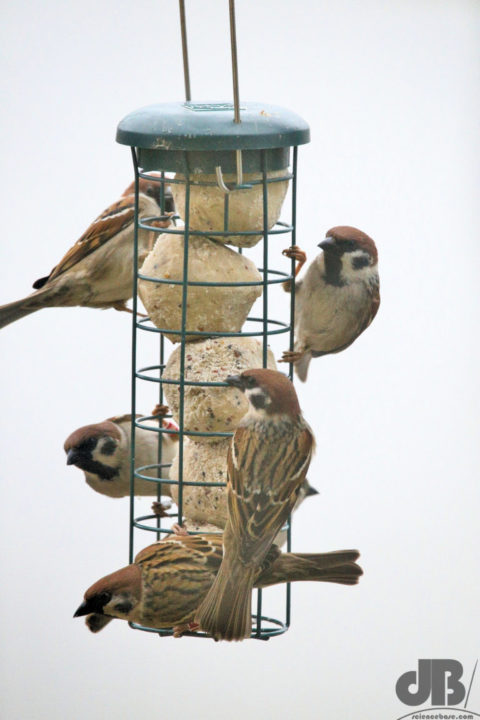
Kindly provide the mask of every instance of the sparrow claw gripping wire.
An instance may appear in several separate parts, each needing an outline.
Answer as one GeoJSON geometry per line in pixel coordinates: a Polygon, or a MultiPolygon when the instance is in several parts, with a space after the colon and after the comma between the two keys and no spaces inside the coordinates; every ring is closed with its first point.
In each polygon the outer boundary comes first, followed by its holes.
{"type": "MultiPolygon", "coordinates": [[[[305,263],[307,259],[307,256],[305,252],[301,250],[298,246],[294,245],[282,251],[282,255],[291,259],[295,259],[298,263],[295,269],[294,277],[296,278],[305,263]]],[[[291,282],[292,281],[288,280],[282,283],[283,289],[287,292],[291,292],[291,282]]]]}
{"type": "Polygon", "coordinates": [[[158,517],[168,517],[169,515],[168,511],[172,508],[172,503],[166,503],[159,501],[154,501],[152,504],[151,509],[154,515],[158,517]]]}
{"type": "Polygon", "coordinates": [[[302,352],[288,351],[284,351],[281,358],[277,361],[283,363],[293,363],[297,362],[302,358],[303,354],[302,352]]]}

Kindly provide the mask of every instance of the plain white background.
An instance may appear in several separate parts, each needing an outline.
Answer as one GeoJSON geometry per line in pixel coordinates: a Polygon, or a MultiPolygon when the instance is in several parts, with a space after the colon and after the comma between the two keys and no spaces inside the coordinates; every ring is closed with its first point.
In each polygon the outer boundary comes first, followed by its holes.
{"type": "MultiPolygon", "coordinates": [[[[65,465],[62,441],[77,426],[129,411],[130,317],[114,311],[49,308],[1,331],[2,439],[1,541],[2,545],[1,648],[2,717],[8,720],[64,720],[187,716],[195,718],[393,719],[409,711],[395,696],[396,679],[423,658],[456,658],[464,664],[466,682],[479,652],[478,599],[478,352],[478,268],[479,98],[479,55],[480,7],[469,0],[322,1],[238,0],[237,11],[241,98],[280,104],[301,114],[312,127],[312,142],[299,151],[298,242],[312,258],[327,228],[341,223],[359,226],[376,240],[380,256],[382,304],[373,326],[345,353],[313,361],[307,385],[297,386],[303,411],[317,433],[318,449],[309,477],[321,494],[304,505],[294,521],[294,548],[304,552],[359,547],[365,574],[357,588],[302,584],[293,588],[292,626],[288,634],[265,643],[220,644],[187,638],[177,641],[131,630],[117,621],[95,637],[72,615],[92,581],[127,563],[129,501],[104,498],[87,487],[79,470],[65,465]]],[[[131,181],[130,150],[115,143],[116,124],[130,111],[154,102],[184,100],[178,6],[173,0],[64,3],[19,0],[6,6],[0,45],[3,63],[1,303],[27,294],[35,278],[45,276],[86,227],[131,181]]],[[[187,5],[193,99],[231,100],[227,0],[189,1],[187,5]]],[[[469,707],[480,713],[480,684],[471,691],[469,707]]],[[[286,267],[280,247],[270,255],[272,266],[286,267]]],[[[272,345],[278,358],[285,344],[278,339],[272,345]]],[[[276,312],[285,313],[280,290],[276,312]]]]}

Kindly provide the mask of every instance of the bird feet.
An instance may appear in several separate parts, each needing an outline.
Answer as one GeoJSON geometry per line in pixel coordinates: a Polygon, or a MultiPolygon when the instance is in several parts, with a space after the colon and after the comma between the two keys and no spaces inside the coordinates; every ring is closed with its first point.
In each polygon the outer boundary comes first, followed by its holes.
{"type": "MultiPolygon", "coordinates": [[[[282,254],[287,257],[295,259],[298,263],[295,269],[294,276],[296,278],[301,269],[307,260],[307,256],[305,252],[301,250],[298,246],[294,245],[282,251],[282,254]]],[[[288,280],[282,283],[283,289],[287,292],[291,292],[291,281],[288,280]]]]}
{"type": "Polygon", "coordinates": [[[149,225],[154,227],[161,228],[168,228],[173,220],[176,213],[174,212],[166,212],[164,215],[157,219],[149,221],[149,225]]]}
{"type": "Polygon", "coordinates": [[[152,411],[152,416],[161,417],[162,417],[166,416],[169,412],[169,406],[164,404],[157,404],[152,411]]]}
{"type": "Polygon", "coordinates": [[[194,632],[200,628],[200,624],[193,622],[189,622],[191,623],[186,623],[173,627],[173,637],[178,638],[182,637],[183,633],[187,631],[194,632]]]}
{"type": "MultiPolygon", "coordinates": [[[[113,306],[111,307],[120,312],[127,312],[131,314],[133,314],[133,310],[125,305],[125,303],[120,302],[112,305],[113,306]]],[[[145,318],[149,316],[148,315],[141,313],[137,311],[137,316],[145,318]]]]}
{"type": "Polygon", "coordinates": [[[173,532],[173,534],[183,536],[187,536],[188,534],[187,530],[183,527],[177,523],[174,523],[171,528],[173,532]]]}
{"type": "Polygon", "coordinates": [[[289,351],[284,351],[281,358],[278,362],[293,363],[297,362],[302,358],[304,353],[303,352],[289,351]]]}
{"type": "MultiPolygon", "coordinates": [[[[301,250],[298,246],[294,245],[282,251],[282,255],[283,255],[289,258],[294,259],[300,263],[300,268],[306,262],[307,256],[305,252],[301,250]]],[[[298,273],[299,269],[298,267],[296,274],[298,273]]]]}
{"type": "Polygon", "coordinates": [[[168,510],[170,510],[172,506],[172,503],[165,503],[158,501],[154,501],[151,507],[152,511],[156,516],[161,517],[168,517],[168,510]]]}

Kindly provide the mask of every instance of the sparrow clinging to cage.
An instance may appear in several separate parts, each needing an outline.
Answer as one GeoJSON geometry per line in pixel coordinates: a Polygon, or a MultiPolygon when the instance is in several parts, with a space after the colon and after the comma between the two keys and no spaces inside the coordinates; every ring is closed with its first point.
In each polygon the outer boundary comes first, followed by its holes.
{"type": "MultiPolygon", "coordinates": [[[[95,220],[54,268],[48,276],[38,279],[33,285],[36,291],[20,300],[0,306],[0,328],[45,307],[82,306],[105,309],[110,308],[127,311],[126,303],[132,295],[132,263],[134,228],[134,210],[135,202],[133,182],[125,191],[119,200],[111,205],[95,220]]],[[[158,217],[160,213],[160,183],[141,178],[139,182],[139,218],[158,217]]],[[[139,265],[143,262],[152,246],[154,232],[143,229],[138,232],[139,254],[139,265]]],[[[165,189],[165,211],[170,213],[174,207],[170,191],[165,189]]],[[[170,223],[169,218],[162,220],[155,220],[150,224],[160,227],[167,227],[170,223]]]]}
{"type": "MultiPolygon", "coordinates": [[[[284,352],[280,362],[293,362],[299,380],[306,381],[310,358],[342,351],[352,344],[361,333],[370,325],[376,314],[380,303],[377,249],[373,240],[360,230],[347,226],[338,226],[328,231],[324,240],[318,244],[323,251],[309,266],[303,278],[295,282],[295,343],[293,352],[284,352]]],[[[300,261],[296,274],[305,261],[304,254],[294,246],[283,253],[300,261]]],[[[290,283],[284,283],[284,288],[290,291],[290,283]]]]}
{"type": "Polygon", "coordinates": [[[258,572],[278,533],[284,525],[295,505],[304,482],[314,448],[313,433],[302,415],[294,387],[286,376],[276,371],[265,369],[253,369],[236,376],[228,376],[226,382],[243,390],[249,402],[249,409],[234,433],[228,455],[227,492],[228,516],[224,534],[224,556],[221,567],[212,587],[197,613],[196,620],[202,628],[216,639],[240,640],[251,634],[251,592],[258,572]]]}
{"type": "MultiPolygon", "coordinates": [[[[201,527],[211,525],[223,530],[227,521],[227,490],[225,486],[227,478],[227,460],[230,438],[216,443],[201,443],[188,439],[184,439],[182,456],[183,466],[182,478],[184,483],[182,494],[182,504],[183,516],[189,530],[192,523],[201,527]],[[208,485],[208,483],[224,483],[222,486],[208,485]]],[[[318,494],[317,490],[305,479],[299,492],[298,497],[294,510],[298,508],[305,498],[318,494]]],[[[170,480],[179,481],[179,458],[180,446],[177,442],[177,453],[173,461],[170,473],[170,480]]],[[[179,486],[171,485],[171,491],[173,500],[178,506],[179,486]]],[[[275,541],[281,546],[286,540],[286,533],[282,532],[280,537],[275,541]]],[[[213,532],[213,529],[204,529],[203,532],[213,532]]]]}
{"type": "MultiPolygon", "coordinates": [[[[85,616],[87,625],[92,632],[98,632],[114,617],[154,628],[173,628],[175,636],[180,636],[182,631],[197,628],[194,622],[195,612],[211,586],[222,561],[222,535],[202,535],[172,534],[167,538],[144,549],[136,556],[135,562],[99,580],[86,591],[83,602],[76,611],[74,617],[85,616]]],[[[320,581],[351,585],[357,584],[363,570],[356,564],[359,554],[356,550],[346,550],[320,554],[282,553],[275,544],[265,555],[264,559],[257,567],[253,582],[256,587],[266,587],[274,584],[295,581],[320,581]]]]}
{"type": "MultiPolygon", "coordinates": [[[[86,483],[101,494],[116,498],[128,496],[130,492],[131,424],[132,416],[127,414],[110,418],[102,422],[81,427],[70,434],[64,444],[68,465],[74,465],[84,471],[86,483]]],[[[158,431],[137,427],[135,434],[135,464],[137,468],[158,463],[158,431]]],[[[179,436],[174,432],[162,433],[162,465],[171,463],[176,451],[179,436]]],[[[157,496],[157,483],[135,478],[135,495],[157,496]]],[[[171,420],[163,419],[162,424],[165,429],[174,431],[179,429],[171,420]]],[[[142,475],[157,477],[156,469],[140,471],[142,475]]],[[[170,495],[170,485],[162,483],[162,495],[170,495]]],[[[163,478],[169,479],[169,467],[161,469],[160,473],[163,478]]],[[[152,422],[152,428],[159,426],[152,422]]]]}

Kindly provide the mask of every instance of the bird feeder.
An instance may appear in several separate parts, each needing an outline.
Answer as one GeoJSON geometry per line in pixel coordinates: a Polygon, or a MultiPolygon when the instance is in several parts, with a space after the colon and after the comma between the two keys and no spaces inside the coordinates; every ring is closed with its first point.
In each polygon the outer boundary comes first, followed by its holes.
{"type": "MultiPolygon", "coordinates": [[[[210,367],[215,366],[215,347],[231,346],[236,354],[236,343],[258,343],[257,368],[269,364],[269,337],[285,333],[286,344],[293,350],[294,290],[294,258],[289,273],[270,267],[269,250],[273,244],[276,258],[282,257],[277,235],[285,239],[282,246],[295,245],[296,217],[297,146],[309,142],[309,127],[298,115],[275,105],[239,100],[233,0],[229,1],[235,102],[192,102],[190,92],[184,6],[180,0],[186,96],[185,102],[150,105],[130,113],[118,124],[117,142],[131,147],[135,177],[136,208],[138,208],[139,180],[144,177],[160,184],[161,216],[135,219],[133,298],[132,365],[132,447],[130,535],[130,563],[134,560],[134,533],[153,534],[143,545],[173,531],[157,514],[135,516],[135,483],[141,479],[158,485],[158,499],[168,484],[178,508],[167,516],[182,525],[185,515],[185,498],[191,486],[212,490],[224,486],[226,482],[200,481],[185,478],[185,455],[188,442],[206,445],[225,441],[235,430],[220,418],[220,426],[194,425],[202,407],[197,393],[227,393],[226,373],[218,366],[216,375],[202,376],[202,347],[209,347],[210,367]],[[179,444],[175,479],[166,478],[160,441],[156,466],[135,466],[135,428],[142,428],[159,434],[178,432],[179,444]],[[151,383],[157,389],[151,400],[164,407],[168,395],[169,418],[173,415],[180,429],[152,425],[153,415],[136,417],[137,383],[151,383]],[[269,307],[269,292],[273,285],[291,282],[289,318],[272,318],[269,307]],[[137,230],[146,229],[155,234],[157,244],[142,268],[138,269],[137,230]],[[139,344],[151,332],[158,336],[158,353],[147,366],[137,364],[139,344]],[[175,223],[166,228],[155,223],[166,219],[165,202],[167,187],[171,187],[176,207],[175,223]],[[263,243],[263,265],[256,270],[248,257],[248,247],[263,243]],[[286,221],[278,219],[289,184],[291,193],[290,217],[286,221]],[[166,367],[165,335],[177,345],[166,367]],[[138,291],[150,315],[146,319],[137,315],[138,291]],[[191,357],[199,357],[200,379],[191,373],[191,357]],[[260,295],[262,311],[250,316],[250,305],[260,295]],[[144,474],[154,469],[157,477],[144,474]]],[[[252,637],[264,640],[287,631],[290,621],[290,589],[287,585],[284,620],[267,617],[262,608],[262,591],[258,590],[252,637]]],[[[170,636],[174,631],[146,628],[131,622],[131,627],[170,636]]],[[[287,547],[290,551],[290,522],[287,526],[287,547]]],[[[186,632],[190,636],[207,637],[203,632],[186,632]]]]}

